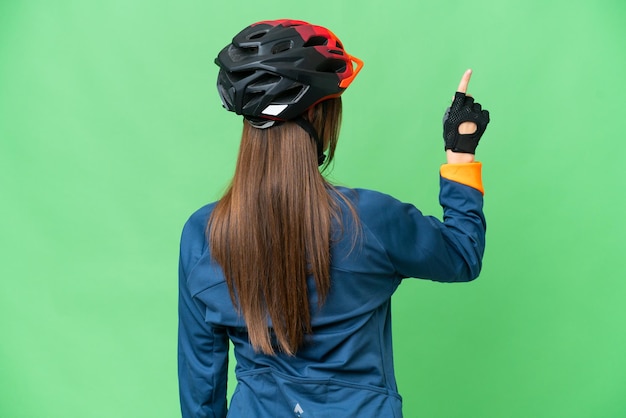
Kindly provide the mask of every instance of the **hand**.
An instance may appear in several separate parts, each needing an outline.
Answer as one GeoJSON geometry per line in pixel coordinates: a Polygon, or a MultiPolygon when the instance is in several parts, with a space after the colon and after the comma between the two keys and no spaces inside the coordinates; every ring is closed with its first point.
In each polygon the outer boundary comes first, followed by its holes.
{"type": "Polygon", "coordinates": [[[489,122],[489,112],[483,109],[479,103],[475,103],[471,96],[466,94],[468,85],[472,74],[472,70],[467,70],[464,74],[461,80],[451,106],[445,113],[443,122],[444,130],[445,149],[457,153],[474,154],[479,141],[489,122]]]}

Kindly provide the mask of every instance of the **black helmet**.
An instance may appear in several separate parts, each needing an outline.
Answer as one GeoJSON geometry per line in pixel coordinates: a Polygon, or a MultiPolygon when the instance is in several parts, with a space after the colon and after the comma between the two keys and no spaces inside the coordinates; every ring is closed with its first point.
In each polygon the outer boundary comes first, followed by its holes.
{"type": "Polygon", "coordinates": [[[221,51],[215,61],[220,68],[217,85],[224,107],[246,117],[254,127],[265,128],[273,125],[275,121],[293,120],[317,103],[326,99],[340,96],[352,81],[363,65],[362,61],[348,54],[337,37],[328,29],[297,20],[274,20],[258,22],[246,28],[234,37],[231,43],[221,51]]]}

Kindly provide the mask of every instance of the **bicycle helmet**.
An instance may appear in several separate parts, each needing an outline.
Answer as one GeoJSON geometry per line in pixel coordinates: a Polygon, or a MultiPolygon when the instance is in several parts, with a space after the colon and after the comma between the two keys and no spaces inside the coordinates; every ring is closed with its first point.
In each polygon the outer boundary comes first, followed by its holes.
{"type": "Polygon", "coordinates": [[[256,128],[267,128],[279,121],[294,120],[314,105],[326,99],[340,96],[350,84],[362,67],[362,61],[348,54],[339,39],[328,29],[297,20],[282,19],[258,22],[246,28],[234,37],[231,44],[222,49],[215,61],[220,68],[217,85],[224,108],[244,116],[256,128]]]}

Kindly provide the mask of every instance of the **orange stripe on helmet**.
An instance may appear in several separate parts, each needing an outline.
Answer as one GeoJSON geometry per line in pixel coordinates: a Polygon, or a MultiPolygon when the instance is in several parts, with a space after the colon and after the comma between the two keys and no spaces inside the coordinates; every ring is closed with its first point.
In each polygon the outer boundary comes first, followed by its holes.
{"type": "Polygon", "coordinates": [[[340,82],[339,87],[346,89],[352,82],[358,73],[359,73],[363,66],[363,61],[358,58],[348,54],[348,56],[351,62],[356,64],[356,68],[353,68],[352,74],[340,82]]]}

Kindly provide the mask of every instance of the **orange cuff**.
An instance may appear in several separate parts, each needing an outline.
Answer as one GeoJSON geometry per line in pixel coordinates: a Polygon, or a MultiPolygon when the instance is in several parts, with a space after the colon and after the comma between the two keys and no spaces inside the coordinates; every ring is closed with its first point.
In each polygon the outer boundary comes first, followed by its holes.
{"type": "Polygon", "coordinates": [[[484,195],[484,191],[482,181],[482,163],[478,162],[472,163],[448,164],[443,164],[440,169],[440,174],[443,178],[475,188],[484,195]]]}

